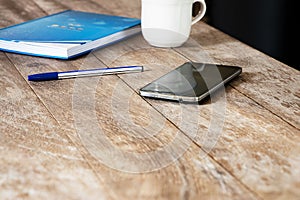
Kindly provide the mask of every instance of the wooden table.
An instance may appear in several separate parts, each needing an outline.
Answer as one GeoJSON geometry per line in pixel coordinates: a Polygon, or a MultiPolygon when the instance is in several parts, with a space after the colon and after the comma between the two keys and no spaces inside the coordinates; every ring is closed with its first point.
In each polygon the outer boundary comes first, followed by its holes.
{"type": "MultiPolygon", "coordinates": [[[[140,35],[76,59],[67,61],[27,56],[0,52],[0,128],[0,199],[158,199],[300,199],[300,193],[300,83],[300,72],[238,41],[201,21],[193,26],[191,38],[183,47],[172,49],[155,48],[148,45],[140,35]],[[138,94],[139,88],[169,71],[189,59],[194,61],[211,62],[218,64],[229,64],[242,66],[243,72],[239,78],[208,100],[199,105],[189,105],[141,98],[138,94]],[[84,68],[110,67],[142,63],[146,69],[144,73],[126,74],[122,75],[32,83],[27,81],[28,74],[50,71],[63,71],[84,68]]],[[[0,26],[4,27],[68,9],[129,16],[140,17],[141,0],[23,0],[0,0],[0,26]]]]}

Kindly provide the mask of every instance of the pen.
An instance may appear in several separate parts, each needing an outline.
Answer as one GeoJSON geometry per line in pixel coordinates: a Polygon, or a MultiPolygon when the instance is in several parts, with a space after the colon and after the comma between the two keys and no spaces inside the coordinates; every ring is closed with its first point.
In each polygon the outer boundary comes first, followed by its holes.
{"type": "Polygon", "coordinates": [[[29,75],[28,78],[29,81],[43,81],[56,80],[72,78],[84,77],[97,76],[115,74],[127,73],[138,72],[142,72],[144,71],[143,66],[121,66],[123,67],[107,68],[103,68],[84,70],[80,70],[61,72],[52,72],[36,74],[29,75]]]}

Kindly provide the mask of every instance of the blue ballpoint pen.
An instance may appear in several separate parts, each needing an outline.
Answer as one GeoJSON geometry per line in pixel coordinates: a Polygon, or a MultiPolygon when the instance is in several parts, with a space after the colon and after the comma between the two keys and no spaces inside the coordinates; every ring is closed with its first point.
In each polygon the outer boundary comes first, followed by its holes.
{"type": "Polygon", "coordinates": [[[97,76],[113,74],[117,74],[135,72],[142,72],[144,71],[143,66],[121,66],[123,67],[107,68],[103,68],[84,70],[80,70],[61,72],[52,72],[44,73],[29,75],[28,78],[29,81],[43,81],[56,80],[72,78],[83,77],[97,76]]]}

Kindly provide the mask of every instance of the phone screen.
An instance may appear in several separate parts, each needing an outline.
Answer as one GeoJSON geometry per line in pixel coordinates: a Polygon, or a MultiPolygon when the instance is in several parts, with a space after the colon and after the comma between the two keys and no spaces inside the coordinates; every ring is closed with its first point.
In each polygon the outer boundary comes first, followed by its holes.
{"type": "Polygon", "coordinates": [[[155,98],[171,100],[186,102],[198,102],[202,100],[209,95],[214,91],[223,86],[237,76],[242,72],[242,68],[237,66],[232,66],[211,64],[203,63],[187,62],[182,65],[161,77],[149,84],[140,89],[140,96],[155,98]]]}

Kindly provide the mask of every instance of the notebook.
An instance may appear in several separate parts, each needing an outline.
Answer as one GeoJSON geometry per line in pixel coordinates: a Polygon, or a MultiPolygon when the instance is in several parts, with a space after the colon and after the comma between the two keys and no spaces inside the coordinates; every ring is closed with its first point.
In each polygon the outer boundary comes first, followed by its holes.
{"type": "Polygon", "coordinates": [[[0,50],[4,51],[36,56],[64,59],[70,59],[87,53],[95,49],[104,47],[134,35],[140,33],[140,19],[121,16],[107,15],[103,14],[71,10],[68,10],[61,12],[25,22],[1,29],[0,30],[0,50]]]}

